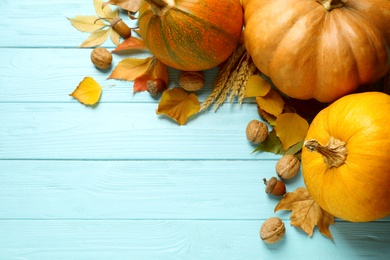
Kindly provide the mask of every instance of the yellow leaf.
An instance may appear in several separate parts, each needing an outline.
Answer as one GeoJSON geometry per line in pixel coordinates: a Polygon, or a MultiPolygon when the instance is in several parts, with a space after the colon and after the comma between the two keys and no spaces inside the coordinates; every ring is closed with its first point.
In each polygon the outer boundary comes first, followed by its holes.
{"type": "Polygon", "coordinates": [[[85,32],[93,32],[107,26],[102,20],[96,20],[99,18],[96,16],[83,16],[79,15],[72,18],[68,18],[68,19],[74,27],[80,31],[85,32]]]}
{"type": "Polygon", "coordinates": [[[81,47],[94,47],[100,45],[106,41],[108,37],[109,33],[110,30],[106,29],[108,30],[98,30],[92,33],[91,34],[80,46],[81,47]]]}
{"type": "Polygon", "coordinates": [[[102,87],[91,77],[85,77],[79,84],[75,90],[70,94],[69,95],[73,97],[79,101],[80,102],[86,105],[93,105],[99,101],[102,91],[102,87]]]}
{"type": "Polygon", "coordinates": [[[292,192],[286,193],[276,206],[274,210],[275,212],[279,210],[291,210],[292,212],[290,217],[291,221],[291,225],[295,226],[302,229],[304,231],[311,237],[313,234],[313,230],[316,225],[318,226],[320,232],[324,235],[332,239],[332,234],[330,233],[329,226],[334,224],[334,217],[320,208],[318,204],[312,198],[306,188],[301,187],[292,192]]]}
{"type": "Polygon", "coordinates": [[[271,89],[264,97],[259,96],[257,97],[256,98],[257,105],[263,110],[268,113],[275,116],[279,116],[283,112],[284,106],[284,102],[281,96],[275,90],[271,89]]]}
{"type": "Polygon", "coordinates": [[[117,46],[120,44],[120,37],[119,33],[118,33],[114,30],[111,28],[110,29],[110,37],[112,42],[117,46]]]}
{"type": "Polygon", "coordinates": [[[275,130],[282,143],[285,150],[304,139],[307,133],[309,126],[308,122],[302,117],[295,113],[283,113],[277,117],[275,126],[275,130]]]}
{"type": "Polygon", "coordinates": [[[149,57],[144,59],[130,58],[123,59],[123,60],[119,62],[109,77],[111,79],[120,79],[129,81],[133,81],[134,80],[138,77],[142,75],[148,70],[150,66],[153,61],[153,57],[149,57]]]}
{"type": "Polygon", "coordinates": [[[107,18],[111,19],[117,16],[118,16],[118,9],[115,9],[113,12],[110,7],[111,6],[108,6],[104,5],[104,1],[102,0],[94,0],[94,5],[95,11],[98,16],[102,18],[107,18]]]}
{"type": "Polygon", "coordinates": [[[247,81],[245,91],[245,97],[256,97],[260,96],[262,97],[266,95],[271,89],[271,85],[264,79],[261,76],[257,75],[251,75],[247,81]]]}
{"type": "Polygon", "coordinates": [[[176,88],[169,89],[165,91],[162,96],[156,113],[166,115],[175,120],[180,125],[185,124],[187,119],[191,116],[199,112],[200,108],[200,104],[196,95],[192,93],[188,94],[186,91],[178,87],[174,87],[176,88]]]}

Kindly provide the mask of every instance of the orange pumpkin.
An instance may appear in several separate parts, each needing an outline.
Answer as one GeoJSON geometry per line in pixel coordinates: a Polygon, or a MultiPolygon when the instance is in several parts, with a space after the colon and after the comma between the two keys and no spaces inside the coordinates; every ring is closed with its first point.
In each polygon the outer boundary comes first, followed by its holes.
{"type": "Polygon", "coordinates": [[[147,47],[154,56],[167,65],[177,69],[188,71],[198,71],[208,69],[216,66],[226,60],[236,47],[240,39],[243,25],[243,11],[239,0],[197,0],[199,1],[189,0],[176,1],[170,0],[143,0],[139,12],[138,22],[141,36],[147,47]]]}
{"type": "Polygon", "coordinates": [[[365,92],[367,93],[352,94],[342,97],[318,113],[310,125],[302,152],[302,172],[305,184],[310,194],[322,209],[335,216],[353,222],[365,222],[375,220],[390,215],[390,127],[389,123],[390,117],[390,95],[378,92],[365,92]]]}
{"type": "Polygon", "coordinates": [[[342,96],[354,92],[359,86],[374,83],[386,74],[390,67],[390,0],[384,0],[283,0],[243,0],[245,20],[244,40],[247,49],[258,69],[271,78],[276,87],[289,96],[298,99],[309,99],[314,98],[322,102],[331,102],[342,96]]]}

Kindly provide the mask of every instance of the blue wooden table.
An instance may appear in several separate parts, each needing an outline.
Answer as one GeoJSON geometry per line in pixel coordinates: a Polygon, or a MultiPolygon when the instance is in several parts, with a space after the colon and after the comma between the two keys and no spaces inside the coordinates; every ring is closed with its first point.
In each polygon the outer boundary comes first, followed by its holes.
{"type": "MultiPolygon", "coordinates": [[[[252,153],[255,147],[246,140],[245,127],[250,120],[259,119],[255,102],[247,102],[240,106],[236,102],[224,104],[217,112],[211,110],[193,117],[183,126],[179,126],[169,118],[155,114],[159,99],[151,97],[147,92],[133,94],[132,82],[108,80],[109,71],[97,70],[89,60],[91,49],[77,48],[89,35],[77,31],[66,18],[78,15],[94,14],[92,0],[18,0],[3,0],[0,24],[0,259],[38,259],[250,259],[390,259],[390,218],[370,223],[350,223],[338,219],[330,229],[335,239],[330,240],[318,232],[317,227],[311,238],[304,232],[290,225],[289,212],[272,212],[278,200],[265,194],[262,179],[276,175],[274,168],[279,156],[267,153],[252,153]],[[97,106],[85,107],[69,95],[85,76],[91,76],[103,86],[103,94],[97,106]],[[273,245],[264,244],[259,237],[259,229],[263,221],[272,216],[279,216],[286,223],[286,234],[282,241],[273,245]]],[[[205,71],[207,87],[197,92],[201,101],[210,93],[216,69],[205,71]]],[[[303,185],[302,176],[287,181],[288,192],[303,185]]],[[[170,69],[170,86],[177,86],[178,71],[170,69]]],[[[114,66],[125,56],[114,55],[114,66]]],[[[111,50],[115,47],[108,40],[103,46],[111,50]]],[[[149,53],[138,53],[132,57],[148,57],[149,53]]]]}

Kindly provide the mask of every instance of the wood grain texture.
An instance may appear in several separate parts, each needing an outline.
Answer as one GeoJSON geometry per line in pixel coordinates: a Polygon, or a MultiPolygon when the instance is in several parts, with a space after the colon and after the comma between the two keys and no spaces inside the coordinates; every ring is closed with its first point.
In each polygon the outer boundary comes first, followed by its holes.
{"type": "MultiPolygon", "coordinates": [[[[74,29],[66,17],[94,14],[93,0],[36,0],[4,0],[2,6],[4,11],[0,20],[0,134],[0,260],[107,259],[161,259],[222,260],[240,259],[389,259],[390,218],[368,223],[350,223],[337,219],[335,225],[330,228],[334,238],[333,242],[321,235],[316,228],[312,238],[290,224],[288,211],[272,212],[279,199],[266,195],[262,179],[276,175],[274,168],[279,156],[267,153],[251,153],[256,148],[245,139],[245,128],[248,121],[259,117],[255,101],[247,100],[241,107],[237,102],[227,103],[215,113],[211,110],[193,117],[182,127],[168,118],[155,113],[159,100],[146,93],[133,94],[132,82],[106,80],[112,70],[97,70],[88,59],[92,48],[77,48],[89,36],[74,29]],[[69,95],[86,75],[94,78],[104,87],[100,103],[93,107],[85,107],[69,95]],[[281,217],[286,225],[286,235],[280,243],[271,246],[261,242],[258,232],[263,220],[274,215],[281,217]]],[[[201,101],[210,93],[217,68],[205,71],[206,87],[197,93],[201,101]]],[[[148,52],[114,55],[114,67],[122,58],[151,56],[148,52]]],[[[286,182],[288,191],[304,185],[302,175],[286,182]]],[[[178,70],[169,69],[170,87],[177,86],[178,70]]],[[[108,40],[102,45],[111,51],[115,46],[108,40]]],[[[133,23],[122,11],[121,15],[131,27],[133,23]]]]}

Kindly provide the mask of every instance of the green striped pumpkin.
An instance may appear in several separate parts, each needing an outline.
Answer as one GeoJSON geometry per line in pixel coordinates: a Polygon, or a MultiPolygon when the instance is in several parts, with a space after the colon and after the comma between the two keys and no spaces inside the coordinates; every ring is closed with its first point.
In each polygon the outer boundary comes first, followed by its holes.
{"type": "Polygon", "coordinates": [[[141,36],[150,52],[159,60],[169,66],[178,69],[188,71],[198,71],[208,69],[216,66],[225,61],[234,50],[240,40],[243,23],[243,11],[239,0],[143,0],[139,11],[138,22],[141,36]]]}

